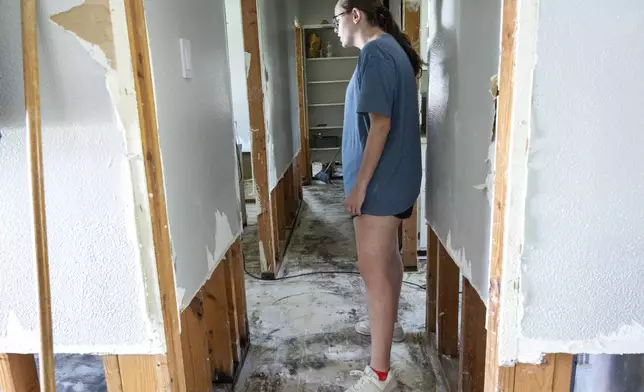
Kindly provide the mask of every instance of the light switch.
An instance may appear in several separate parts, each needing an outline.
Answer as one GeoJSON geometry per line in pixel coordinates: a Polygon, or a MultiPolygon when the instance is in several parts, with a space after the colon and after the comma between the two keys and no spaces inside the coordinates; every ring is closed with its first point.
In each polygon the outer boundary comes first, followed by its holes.
{"type": "Polygon", "coordinates": [[[182,68],[182,74],[183,78],[188,79],[192,79],[193,73],[192,63],[191,48],[191,41],[184,39],[180,39],[180,45],[182,68]]]}

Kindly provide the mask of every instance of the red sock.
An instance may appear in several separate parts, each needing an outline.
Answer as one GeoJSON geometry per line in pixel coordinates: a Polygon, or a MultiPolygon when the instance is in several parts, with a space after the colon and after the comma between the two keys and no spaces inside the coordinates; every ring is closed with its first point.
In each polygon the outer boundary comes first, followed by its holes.
{"type": "Polygon", "coordinates": [[[384,372],[380,371],[373,368],[371,368],[376,374],[378,377],[379,381],[383,382],[387,379],[389,372],[390,371],[384,372]]]}

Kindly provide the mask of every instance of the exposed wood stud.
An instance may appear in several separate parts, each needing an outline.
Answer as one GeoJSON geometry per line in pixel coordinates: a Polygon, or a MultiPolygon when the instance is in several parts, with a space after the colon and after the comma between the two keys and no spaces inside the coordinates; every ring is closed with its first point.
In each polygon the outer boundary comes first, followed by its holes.
{"type": "Polygon", "coordinates": [[[112,355],[103,357],[105,371],[107,390],[109,392],[128,392],[151,391],[170,391],[167,364],[167,357],[164,355],[112,355]]]}
{"type": "Polygon", "coordinates": [[[215,382],[232,382],[234,375],[234,358],[231,343],[233,339],[228,307],[230,303],[227,297],[226,274],[225,262],[221,262],[214,271],[212,276],[206,283],[203,288],[204,296],[204,317],[207,326],[208,344],[210,355],[211,367],[215,375],[215,382]]]}
{"type": "Polygon", "coordinates": [[[416,0],[404,0],[403,25],[404,32],[408,37],[414,49],[420,54],[420,46],[421,12],[420,2],[416,0]]]}
{"type": "Polygon", "coordinates": [[[458,341],[459,289],[459,284],[460,272],[458,267],[451,258],[442,244],[439,244],[438,262],[437,313],[437,349],[440,354],[452,357],[458,357],[459,352],[458,341]]]}
{"type": "Polygon", "coordinates": [[[543,363],[538,365],[530,364],[519,364],[515,365],[514,386],[513,392],[569,392],[570,390],[572,375],[572,355],[566,354],[551,354],[545,356],[543,363]]]}
{"type": "Polygon", "coordinates": [[[305,102],[305,93],[304,70],[303,60],[304,56],[303,31],[300,25],[296,23],[295,28],[296,58],[296,62],[298,89],[298,103],[300,134],[300,151],[298,157],[298,176],[302,183],[307,184],[311,183],[311,166],[309,160],[309,136],[307,113],[307,108],[305,102]]]}
{"type": "Polygon", "coordinates": [[[35,359],[33,355],[19,354],[0,354],[0,391],[7,392],[36,392],[40,390],[38,375],[35,359]]]}
{"type": "Polygon", "coordinates": [[[502,8],[501,55],[497,120],[496,143],[494,198],[493,202],[490,277],[487,317],[487,329],[485,387],[485,392],[511,391],[514,384],[514,368],[498,366],[498,352],[497,339],[501,276],[502,272],[505,224],[509,143],[514,84],[515,53],[516,45],[515,40],[517,9],[517,0],[504,0],[502,8]]]}
{"type": "Polygon", "coordinates": [[[243,29],[244,49],[249,55],[249,65],[247,81],[249,112],[249,118],[251,130],[251,141],[253,176],[254,176],[256,202],[259,207],[258,219],[258,229],[260,252],[260,259],[266,262],[262,266],[262,276],[273,277],[277,272],[276,258],[277,240],[274,236],[273,228],[275,224],[268,182],[264,104],[262,85],[262,69],[260,57],[257,12],[257,0],[241,0],[241,6],[243,18],[243,29]]]}
{"type": "Polygon", "coordinates": [[[175,288],[174,269],[171,252],[162,168],[159,145],[157,121],[149,53],[149,48],[143,4],[143,0],[125,0],[125,8],[131,55],[138,114],[148,192],[154,196],[149,199],[149,204],[156,263],[167,354],[166,366],[162,367],[169,372],[163,379],[169,381],[170,385],[160,387],[179,392],[185,391],[185,376],[179,328],[179,318],[175,288]]]}
{"type": "Polygon", "coordinates": [[[416,271],[418,266],[418,235],[417,212],[417,201],[414,205],[412,215],[407,219],[403,220],[402,225],[402,259],[405,270],[410,271],[416,271]]]}
{"type": "Polygon", "coordinates": [[[222,260],[223,266],[225,269],[225,275],[226,295],[228,302],[228,319],[230,327],[230,335],[231,349],[234,363],[238,364],[241,356],[240,338],[237,312],[239,307],[237,303],[236,287],[239,283],[236,279],[233,269],[233,265],[235,261],[232,254],[232,249],[229,249],[224,260],[222,260]]]}
{"type": "Polygon", "coordinates": [[[106,384],[108,392],[124,392],[121,376],[119,358],[117,355],[109,355],[103,357],[106,384]]]}
{"type": "Polygon", "coordinates": [[[461,328],[460,326],[461,339],[459,371],[460,375],[459,382],[459,391],[464,392],[482,392],[484,387],[485,361],[485,349],[486,339],[485,330],[486,308],[485,304],[467,279],[463,277],[463,284],[461,304],[461,328]]]}
{"type": "Polygon", "coordinates": [[[243,352],[248,348],[250,340],[249,335],[249,327],[247,311],[247,301],[246,296],[243,253],[242,255],[241,244],[238,239],[231,247],[232,271],[235,283],[235,292],[237,308],[237,329],[239,333],[239,341],[243,352]]]}
{"type": "Polygon", "coordinates": [[[427,225],[428,240],[427,241],[427,249],[426,294],[427,298],[426,325],[428,334],[432,333],[436,333],[437,313],[436,303],[438,280],[437,281],[438,263],[438,259],[439,245],[437,237],[430,225],[427,225]]]}
{"type": "Polygon", "coordinates": [[[21,7],[22,47],[23,65],[24,99],[26,118],[26,128],[29,158],[30,186],[32,209],[33,245],[37,283],[38,314],[40,341],[40,349],[39,353],[41,386],[43,391],[55,392],[55,369],[53,347],[51,296],[48,252],[43,163],[39,73],[37,19],[38,11],[37,0],[21,0],[21,7]]]}

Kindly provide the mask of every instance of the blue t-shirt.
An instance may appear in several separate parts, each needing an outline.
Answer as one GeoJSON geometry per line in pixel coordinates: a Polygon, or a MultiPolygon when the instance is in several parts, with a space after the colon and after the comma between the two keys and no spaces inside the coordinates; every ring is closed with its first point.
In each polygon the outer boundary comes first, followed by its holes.
{"type": "Polygon", "coordinates": [[[385,34],[365,44],[361,50],[357,65],[346,92],[342,147],[343,174],[345,195],[349,195],[355,185],[363,156],[370,127],[369,112],[385,115],[391,119],[391,127],[379,162],[368,185],[365,199],[361,209],[362,214],[381,216],[390,216],[402,213],[412,206],[419,195],[422,173],[418,104],[416,81],[412,65],[405,51],[391,35],[385,34]]]}

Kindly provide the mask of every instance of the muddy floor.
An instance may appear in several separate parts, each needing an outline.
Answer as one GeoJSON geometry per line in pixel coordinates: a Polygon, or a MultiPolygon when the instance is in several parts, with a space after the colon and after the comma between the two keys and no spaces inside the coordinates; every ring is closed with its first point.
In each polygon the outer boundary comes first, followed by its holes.
{"type": "MultiPolygon", "coordinates": [[[[370,343],[368,338],[358,335],[354,329],[354,323],[367,314],[364,295],[364,286],[356,271],[353,228],[350,218],[342,209],[343,194],[340,182],[328,185],[322,184],[306,186],[299,221],[291,237],[278,281],[262,281],[247,277],[248,308],[252,346],[236,390],[241,392],[280,391],[286,392],[325,391],[341,392],[356,380],[349,371],[363,369],[368,364],[370,343]]],[[[428,345],[424,335],[425,319],[425,292],[414,285],[404,284],[398,317],[406,330],[406,341],[394,345],[392,366],[400,385],[400,391],[437,391],[429,357],[428,345]]],[[[256,214],[255,204],[248,204],[249,223],[243,235],[243,248],[248,271],[259,276],[259,261],[257,247],[257,231],[253,218],[256,214]]],[[[424,286],[424,265],[419,273],[405,273],[405,281],[424,286]]]]}

